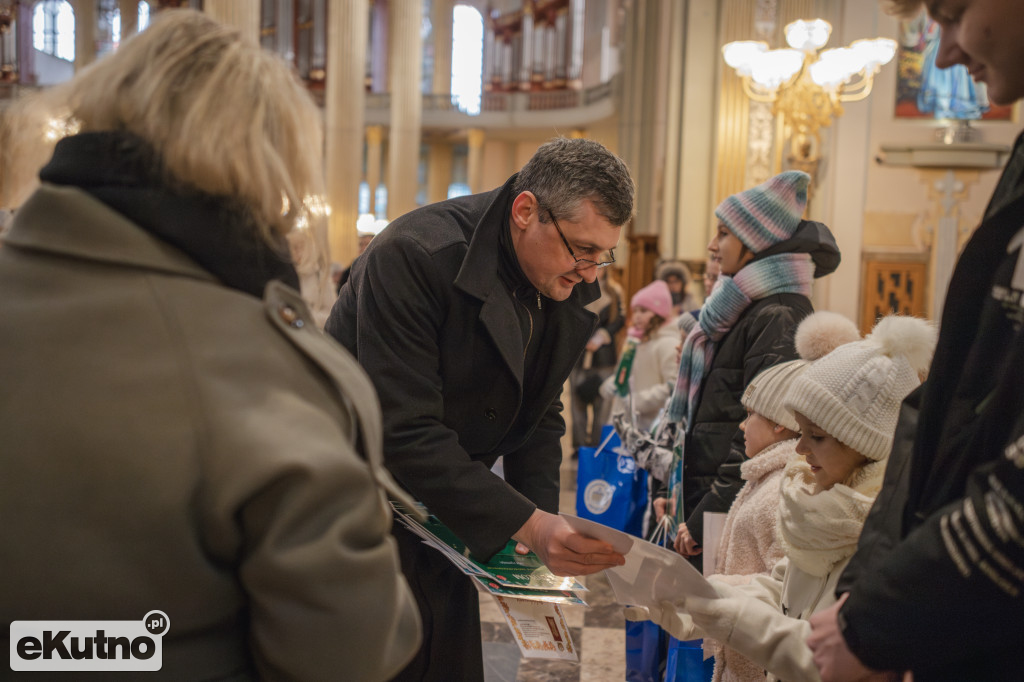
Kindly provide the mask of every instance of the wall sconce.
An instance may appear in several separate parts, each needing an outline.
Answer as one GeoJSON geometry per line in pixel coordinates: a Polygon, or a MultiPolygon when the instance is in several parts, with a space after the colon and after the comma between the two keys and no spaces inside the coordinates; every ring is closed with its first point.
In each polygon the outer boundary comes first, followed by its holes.
{"type": "Polygon", "coordinates": [[[793,21],[784,28],[786,40],[790,48],[769,50],[767,43],[760,41],[734,41],[722,47],[724,60],[742,79],[744,92],[751,100],[772,104],[772,114],[782,116],[791,151],[789,160],[792,165],[813,175],[820,158],[820,131],[843,113],[842,103],[861,100],[870,94],[874,78],[880,67],[892,60],[897,48],[895,40],[882,38],[856,40],[848,46],[819,51],[828,41],[832,28],[829,23],[821,19],[793,21]]]}

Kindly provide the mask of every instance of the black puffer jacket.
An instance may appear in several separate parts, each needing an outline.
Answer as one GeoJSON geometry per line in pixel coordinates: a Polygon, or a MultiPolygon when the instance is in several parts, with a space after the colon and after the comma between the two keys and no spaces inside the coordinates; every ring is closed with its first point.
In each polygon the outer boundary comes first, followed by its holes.
{"type": "MultiPolygon", "coordinates": [[[[801,294],[776,294],[753,302],[741,315],[732,328],[719,342],[710,368],[704,375],[694,422],[686,437],[683,474],[684,508],[687,530],[698,544],[703,544],[703,512],[727,512],[744,482],[740,476],[740,465],[745,461],[744,434],[738,427],[746,415],[740,400],[747,383],[767,367],[798,358],[792,340],[799,322],[814,310],[809,299],[801,294]]],[[[840,261],[840,253],[832,234],[823,223],[803,220],[793,237],[757,254],[755,260],[783,253],[809,253],[816,267],[813,275],[817,278],[834,272],[840,261]]]]}
{"type": "Polygon", "coordinates": [[[684,510],[688,532],[698,543],[702,543],[703,512],[727,512],[743,484],[739,468],[746,459],[744,452],[744,434],[738,427],[747,414],[740,400],[747,383],[767,367],[797,358],[793,338],[798,323],[813,311],[812,303],[800,294],[777,294],[754,302],[741,316],[719,344],[710,369],[704,377],[699,405],[695,414],[693,426],[686,438],[684,460],[684,510]]]}

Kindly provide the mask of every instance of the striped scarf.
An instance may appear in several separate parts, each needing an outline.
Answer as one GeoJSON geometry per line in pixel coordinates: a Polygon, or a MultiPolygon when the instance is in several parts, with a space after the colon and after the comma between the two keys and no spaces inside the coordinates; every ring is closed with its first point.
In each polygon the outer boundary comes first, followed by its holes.
{"type": "Polygon", "coordinates": [[[733,277],[721,275],[712,293],[701,310],[697,324],[687,336],[683,346],[677,380],[666,414],[667,421],[682,422],[684,432],[691,429],[703,378],[712,361],[719,341],[728,333],[744,311],[752,302],[774,294],[795,293],[810,297],[814,268],[810,255],[785,253],[750,262],[733,277]]]}

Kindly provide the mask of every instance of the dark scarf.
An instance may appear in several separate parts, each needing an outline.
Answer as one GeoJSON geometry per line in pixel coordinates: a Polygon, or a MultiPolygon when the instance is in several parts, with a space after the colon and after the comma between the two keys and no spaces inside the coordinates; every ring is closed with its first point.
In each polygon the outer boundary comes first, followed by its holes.
{"type": "Polygon", "coordinates": [[[539,293],[522,270],[512,242],[510,227],[511,197],[506,208],[503,227],[499,232],[499,246],[498,275],[513,300],[513,304],[521,330],[524,347],[523,370],[524,396],[532,396],[538,393],[543,385],[550,358],[550,352],[541,358],[541,352],[546,325],[546,317],[551,307],[552,301],[539,293]]]}
{"type": "MultiPolygon", "coordinates": [[[[499,245],[498,275],[513,299],[522,332],[526,359],[529,360],[535,353],[543,334],[545,313],[550,301],[541,295],[529,280],[521,268],[513,245],[509,226],[511,206],[511,200],[505,212],[505,220],[503,228],[499,232],[499,245]]],[[[525,366],[529,367],[532,363],[528,361],[525,366]]]]}
{"type": "Polygon", "coordinates": [[[169,182],[154,151],[140,138],[124,132],[91,132],[64,138],[57,143],[53,157],[40,172],[42,182],[78,187],[122,215],[150,234],[184,252],[226,285],[260,298],[268,281],[278,279],[298,290],[298,277],[289,260],[286,240],[282,236],[278,248],[272,249],[259,236],[251,213],[232,200],[173,185],[169,182]]]}

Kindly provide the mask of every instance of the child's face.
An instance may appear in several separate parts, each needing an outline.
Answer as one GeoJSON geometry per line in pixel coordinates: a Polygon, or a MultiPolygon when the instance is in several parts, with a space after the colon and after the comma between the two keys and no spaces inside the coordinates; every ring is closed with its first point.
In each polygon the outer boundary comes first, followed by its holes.
{"type": "Polygon", "coordinates": [[[648,329],[652,319],[656,314],[642,306],[635,306],[631,308],[632,320],[632,326],[636,331],[644,332],[648,329]]]}
{"type": "Polygon", "coordinates": [[[942,29],[936,64],[939,68],[946,68],[955,64],[964,64],[974,80],[986,83],[988,97],[997,104],[1008,105],[1024,96],[1024,24],[1016,19],[1020,9],[1016,0],[939,0],[928,3],[929,13],[942,29]]]}
{"type": "Polygon", "coordinates": [[[707,246],[712,258],[720,264],[720,273],[732,276],[752,259],[754,254],[747,249],[743,244],[724,224],[720,222],[716,232],[707,246]]]}
{"type": "Polygon", "coordinates": [[[748,408],[746,419],[739,425],[745,436],[745,453],[748,458],[753,458],[769,446],[793,436],[787,429],[779,427],[776,423],[753,411],[748,408]]]}
{"type": "Polygon", "coordinates": [[[844,483],[868,459],[861,454],[834,438],[812,422],[805,416],[798,412],[794,414],[802,432],[796,447],[797,452],[805,457],[821,490],[828,490],[838,483],[844,483]]]}

